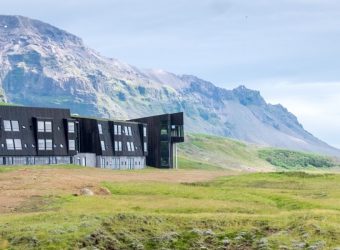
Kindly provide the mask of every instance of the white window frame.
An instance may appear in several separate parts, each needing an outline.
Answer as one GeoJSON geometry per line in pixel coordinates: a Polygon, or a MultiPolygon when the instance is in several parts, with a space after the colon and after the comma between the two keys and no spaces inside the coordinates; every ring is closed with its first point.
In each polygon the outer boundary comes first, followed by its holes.
{"type": "Polygon", "coordinates": [[[117,135],[118,131],[117,129],[117,125],[115,123],[114,126],[114,135],[117,135]]]}
{"type": "Polygon", "coordinates": [[[102,151],[105,151],[106,150],[105,143],[102,139],[100,142],[102,151]]]}
{"type": "Polygon", "coordinates": [[[135,151],[134,144],[133,142],[130,143],[131,147],[131,151],[135,152],[133,151],[135,151]]]}
{"type": "Polygon", "coordinates": [[[4,131],[12,131],[11,122],[10,120],[5,120],[3,121],[4,125],[4,131]]]}
{"type": "Polygon", "coordinates": [[[130,142],[125,143],[127,144],[127,148],[129,152],[131,151],[131,147],[130,142]]]}
{"type": "Polygon", "coordinates": [[[22,146],[21,139],[14,139],[14,144],[15,150],[22,150],[22,146]]]}
{"type": "Polygon", "coordinates": [[[144,152],[147,152],[148,150],[147,146],[147,142],[144,142],[144,152]]]}
{"type": "Polygon", "coordinates": [[[15,150],[14,141],[13,139],[6,139],[6,146],[7,150],[15,150]]]}
{"type": "Polygon", "coordinates": [[[126,126],[124,126],[124,131],[125,135],[129,135],[128,132],[128,127],[126,126]]]}
{"type": "Polygon", "coordinates": [[[38,150],[40,151],[44,151],[45,149],[45,140],[43,139],[38,139],[38,150]]]}
{"type": "Polygon", "coordinates": [[[119,151],[118,148],[118,141],[114,141],[114,147],[115,151],[119,151]]]}
{"type": "Polygon", "coordinates": [[[72,139],[68,141],[69,149],[70,150],[74,151],[76,149],[75,140],[72,139]]]}
{"type": "Polygon", "coordinates": [[[12,120],[11,123],[12,127],[12,131],[17,132],[21,131],[20,130],[19,126],[19,122],[16,120],[12,120]]]}
{"type": "Polygon", "coordinates": [[[47,139],[46,138],[45,143],[46,150],[50,151],[53,150],[53,143],[52,139],[47,139]]]}
{"type": "Polygon", "coordinates": [[[103,134],[102,124],[98,123],[98,128],[99,134],[103,134]]]}
{"type": "Polygon", "coordinates": [[[130,126],[128,128],[128,133],[131,137],[132,135],[132,130],[130,126]]]}
{"type": "Polygon", "coordinates": [[[72,121],[68,121],[68,133],[75,133],[75,123],[72,121]]]}
{"type": "Polygon", "coordinates": [[[120,141],[119,140],[118,145],[119,151],[122,151],[122,142],[120,141]]]}
{"type": "Polygon", "coordinates": [[[37,124],[37,131],[40,132],[45,132],[45,125],[44,121],[38,121],[37,124]]]}
{"type": "Polygon", "coordinates": [[[146,137],[147,135],[147,129],[144,125],[143,130],[143,136],[146,137]]]}
{"type": "Polygon", "coordinates": [[[52,132],[52,121],[45,121],[45,132],[52,132]]]}
{"type": "Polygon", "coordinates": [[[122,126],[120,125],[118,125],[118,135],[121,135],[122,133],[122,126]]]}

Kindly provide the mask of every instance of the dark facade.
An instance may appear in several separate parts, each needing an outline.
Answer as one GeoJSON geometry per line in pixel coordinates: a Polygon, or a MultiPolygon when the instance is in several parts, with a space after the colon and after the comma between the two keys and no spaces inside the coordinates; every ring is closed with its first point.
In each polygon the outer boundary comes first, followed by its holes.
{"type": "Polygon", "coordinates": [[[177,151],[175,146],[177,142],[184,142],[183,127],[183,113],[167,114],[156,116],[136,119],[131,121],[118,121],[72,116],[69,109],[44,108],[13,106],[0,106],[0,165],[68,164],[72,163],[87,166],[117,169],[138,169],[147,166],[166,168],[172,168],[178,166],[174,160],[177,151]]]}
{"type": "Polygon", "coordinates": [[[74,149],[69,147],[69,140],[73,140],[75,144],[77,140],[77,131],[75,128],[74,135],[69,135],[65,129],[65,125],[68,121],[72,121],[69,110],[65,109],[34,108],[30,107],[11,106],[0,106],[0,163],[5,164],[38,164],[61,163],[72,163],[72,157],[78,152],[74,149]]]}
{"type": "Polygon", "coordinates": [[[141,122],[147,124],[149,133],[148,134],[148,149],[149,153],[146,159],[147,165],[159,168],[177,168],[178,166],[176,161],[177,157],[177,143],[184,142],[184,131],[183,127],[184,123],[183,116],[183,112],[169,114],[165,114],[154,116],[135,119],[131,121],[141,122]]]}

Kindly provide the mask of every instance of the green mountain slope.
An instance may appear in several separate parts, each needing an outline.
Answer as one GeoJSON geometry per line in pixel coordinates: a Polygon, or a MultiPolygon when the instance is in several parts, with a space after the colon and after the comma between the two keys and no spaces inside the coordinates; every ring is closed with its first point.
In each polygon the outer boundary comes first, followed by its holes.
{"type": "Polygon", "coordinates": [[[207,169],[211,170],[222,169],[226,169],[240,171],[270,171],[278,168],[291,170],[307,168],[326,168],[338,166],[340,161],[331,157],[308,153],[280,149],[266,148],[227,138],[201,134],[188,134],[186,137],[186,142],[179,145],[179,168],[188,169],[207,169]]]}

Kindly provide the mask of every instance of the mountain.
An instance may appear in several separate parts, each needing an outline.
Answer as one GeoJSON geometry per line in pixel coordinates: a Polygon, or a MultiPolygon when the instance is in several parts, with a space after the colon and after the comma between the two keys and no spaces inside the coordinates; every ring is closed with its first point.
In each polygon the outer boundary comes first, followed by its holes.
{"type": "Polygon", "coordinates": [[[76,36],[43,22],[20,16],[0,16],[0,97],[2,101],[25,105],[69,107],[73,113],[123,119],[168,112],[184,111],[185,115],[186,130],[192,132],[199,132],[230,137],[253,143],[298,150],[311,151],[335,155],[340,155],[340,151],[319,140],[305,130],[294,115],[282,106],[267,104],[258,91],[250,90],[243,86],[230,90],[220,88],[209,82],[190,75],[178,75],[161,70],[142,70],[114,59],[104,57],[95,51],[85,46],[82,40],[76,36]]]}

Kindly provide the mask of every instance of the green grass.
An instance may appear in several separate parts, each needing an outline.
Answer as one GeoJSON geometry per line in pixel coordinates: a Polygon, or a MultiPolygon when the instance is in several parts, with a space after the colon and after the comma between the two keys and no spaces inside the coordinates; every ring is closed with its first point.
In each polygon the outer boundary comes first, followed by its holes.
{"type": "Polygon", "coordinates": [[[179,144],[179,167],[185,169],[209,169],[211,170],[221,168],[234,170],[265,169],[270,169],[274,167],[268,162],[262,159],[258,155],[258,146],[248,144],[227,138],[201,134],[188,134],[184,143],[179,144]]]}
{"type": "Polygon", "coordinates": [[[203,169],[212,170],[225,169],[241,171],[276,170],[301,170],[326,169],[340,165],[338,160],[334,158],[311,153],[307,153],[283,149],[265,148],[235,140],[227,138],[200,134],[188,134],[184,143],[179,144],[179,167],[183,169],[203,169]]]}
{"type": "Polygon", "coordinates": [[[262,173],[223,177],[209,182],[180,184],[145,181],[133,182],[103,182],[103,186],[109,189],[113,195],[88,197],[67,195],[61,196],[35,197],[30,204],[25,205],[28,209],[9,214],[0,215],[0,247],[14,249],[79,249],[83,247],[105,249],[199,249],[203,247],[210,249],[219,249],[228,243],[229,249],[277,249],[281,248],[294,249],[295,245],[304,244],[304,249],[311,247],[320,247],[314,249],[332,249],[340,245],[340,175],[332,174],[309,174],[301,172],[282,172],[277,173],[262,173]]]}

